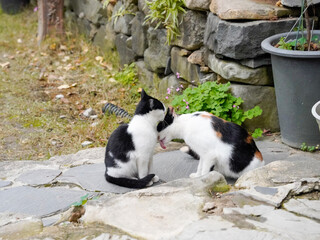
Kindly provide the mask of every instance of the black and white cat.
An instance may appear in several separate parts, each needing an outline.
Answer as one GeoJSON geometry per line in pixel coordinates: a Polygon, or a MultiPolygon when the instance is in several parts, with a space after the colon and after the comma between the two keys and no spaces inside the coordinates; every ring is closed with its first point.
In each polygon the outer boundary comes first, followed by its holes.
{"type": "Polygon", "coordinates": [[[105,177],[108,182],[121,186],[131,188],[143,188],[151,185],[155,182],[159,181],[159,177],[154,174],[150,174],[150,170],[152,166],[152,161],[154,148],[157,142],[158,133],[157,132],[157,124],[164,119],[165,113],[165,107],[163,103],[156,99],[150,96],[149,97],[143,89],[141,95],[141,99],[136,108],[135,113],[131,121],[127,124],[120,125],[111,135],[106,148],[105,159],[105,164],[106,168],[105,177]]]}
{"type": "Polygon", "coordinates": [[[197,172],[190,174],[191,178],[201,176],[207,174],[213,169],[228,177],[237,178],[246,172],[255,168],[263,166],[264,162],[262,156],[255,143],[251,135],[242,127],[232,122],[228,122],[209,113],[205,112],[197,112],[190,114],[184,114],[179,116],[175,114],[173,108],[169,107],[164,120],[158,124],[157,129],[159,133],[159,140],[162,148],[174,138],[183,139],[190,148],[186,152],[195,158],[200,160],[198,165],[197,172]]]}

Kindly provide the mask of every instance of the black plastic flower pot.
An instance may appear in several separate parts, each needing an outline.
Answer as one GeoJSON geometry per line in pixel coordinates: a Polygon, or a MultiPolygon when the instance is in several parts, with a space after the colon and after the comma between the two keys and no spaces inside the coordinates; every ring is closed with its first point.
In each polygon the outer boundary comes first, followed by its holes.
{"type": "MultiPolygon", "coordinates": [[[[320,136],[317,124],[312,115],[311,110],[315,102],[319,101],[320,97],[320,51],[307,51],[285,50],[274,47],[281,37],[285,37],[289,33],[284,33],[272,36],[264,40],[261,44],[263,50],[271,54],[272,68],[276,95],[276,99],[278,111],[282,141],[286,144],[293,147],[300,148],[301,144],[304,143],[309,146],[315,146],[320,143],[320,136]]],[[[296,38],[296,33],[292,32],[288,36],[287,40],[296,38]]],[[[313,36],[320,35],[320,30],[313,31],[313,36]]]]}
{"type": "Polygon", "coordinates": [[[29,0],[0,0],[1,7],[3,11],[4,12],[8,14],[16,14],[22,11],[23,7],[24,7],[31,1],[29,0]]]}

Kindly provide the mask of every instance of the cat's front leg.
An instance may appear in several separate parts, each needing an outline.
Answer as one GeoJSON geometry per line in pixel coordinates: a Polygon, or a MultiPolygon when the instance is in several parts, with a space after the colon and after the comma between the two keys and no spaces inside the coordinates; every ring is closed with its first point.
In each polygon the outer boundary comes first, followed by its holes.
{"type": "MultiPolygon", "coordinates": [[[[140,158],[137,163],[138,169],[138,173],[139,179],[143,178],[149,174],[149,163],[148,158],[140,158]]],[[[154,184],[153,178],[147,185],[148,188],[150,186],[154,184]]],[[[156,177],[155,175],[154,179],[156,177]]]]}
{"type": "MultiPolygon", "coordinates": [[[[152,156],[149,161],[149,165],[148,170],[149,174],[153,169],[153,156],[152,156]]],[[[160,180],[158,176],[156,175],[155,175],[152,180],[153,183],[155,183],[159,181],[160,180]]]]}
{"type": "Polygon", "coordinates": [[[208,174],[208,173],[214,169],[214,166],[216,162],[216,158],[211,156],[210,158],[210,156],[206,158],[203,162],[202,168],[201,171],[201,176],[208,174]]]}
{"type": "Polygon", "coordinates": [[[196,173],[192,173],[188,176],[191,178],[195,178],[201,176],[202,169],[203,163],[203,158],[200,157],[199,163],[197,168],[197,172],[196,173]]]}

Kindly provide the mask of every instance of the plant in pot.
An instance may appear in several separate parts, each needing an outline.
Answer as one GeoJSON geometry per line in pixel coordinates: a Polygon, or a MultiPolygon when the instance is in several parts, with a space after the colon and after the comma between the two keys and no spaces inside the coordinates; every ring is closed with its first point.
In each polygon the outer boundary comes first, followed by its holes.
{"type": "Polygon", "coordinates": [[[315,102],[319,101],[320,95],[320,30],[314,30],[314,21],[310,21],[309,14],[310,5],[304,0],[302,0],[301,14],[295,25],[289,32],[272,36],[264,40],[261,44],[262,49],[271,54],[272,69],[273,73],[279,119],[282,141],[290,146],[298,148],[304,143],[315,146],[320,143],[320,136],[317,124],[311,113],[311,109],[315,102]],[[303,18],[305,21],[306,31],[304,31],[303,18]],[[292,31],[297,24],[298,26],[297,31],[292,31]]]}

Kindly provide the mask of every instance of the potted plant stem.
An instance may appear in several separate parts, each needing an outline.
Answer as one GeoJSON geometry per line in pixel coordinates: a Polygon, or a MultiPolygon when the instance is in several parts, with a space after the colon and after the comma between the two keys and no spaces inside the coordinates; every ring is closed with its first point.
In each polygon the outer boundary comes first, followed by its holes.
{"type": "Polygon", "coordinates": [[[311,109],[315,102],[319,101],[320,95],[320,49],[316,49],[320,46],[320,30],[313,30],[314,23],[310,23],[308,12],[308,6],[303,4],[300,17],[297,22],[299,25],[297,31],[274,35],[264,40],[261,44],[263,50],[271,54],[271,59],[279,118],[282,141],[290,146],[298,148],[304,143],[310,146],[315,146],[320,144],[320,136],[317,124],[311,113],[311,109]],[[303,31],[303,14],[305,17],[307,31],[303,31]],[[316,51],[307,51],[311,49],[316,51]],[[302,51],[297,49],[302,48],[302,51]]]}

